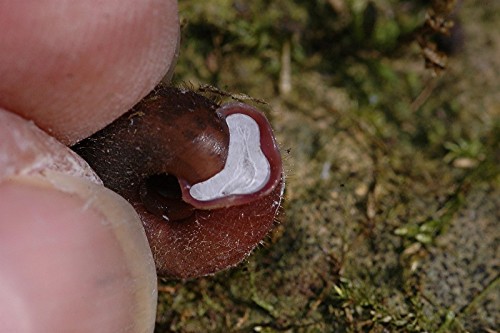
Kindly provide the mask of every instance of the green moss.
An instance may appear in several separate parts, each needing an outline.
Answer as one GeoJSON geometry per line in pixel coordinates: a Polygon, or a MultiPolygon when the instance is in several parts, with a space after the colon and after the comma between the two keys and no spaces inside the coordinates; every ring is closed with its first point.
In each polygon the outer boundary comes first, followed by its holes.
{"type": "Polygon", "coordinates": [[[432,69],[425,69],[421,49],[416,40],[423,32],[417,28],[424,23],[426,8],[412,1],[277,1],[273,2],[215,1],[205,3],[186,0],[179,3],[184,23],[181,52],[175,82],[209,83],[229,91],[244,93],[268,102],[266,109],[282,148],[287,174],[287,189],[281,223],[247,261],[235,269],[209,277],[183,283],[172,281],[161,284],[157,332],[461,332],[494,329],[499,322],[498,273],[495,269],[500,199],[500,82],[500,39],[494,31],[500,15],[500,6],[491,0],[487,9],[477,1],[464,2],[458,12],[466,34],[465,47],[449,59],[449,66],[437,76],[432,69]],[[284,42],[291,44],[291,92],[280,91],[284,42]]]}

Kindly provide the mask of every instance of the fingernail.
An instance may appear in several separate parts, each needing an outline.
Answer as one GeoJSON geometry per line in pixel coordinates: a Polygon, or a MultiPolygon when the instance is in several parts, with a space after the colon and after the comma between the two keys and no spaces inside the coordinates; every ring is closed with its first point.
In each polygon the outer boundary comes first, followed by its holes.
{"type": "Polygon", "coordinates": [[[122,198],[112,191],[83,179],[47,170],[41,175],[12,177],[0,183],[0,263],[0,278],[10,289],[15,291],[21,301],[20,309],[35,318],[32,323],[48,329],[61,330],[61,324],[74,325],[78,322],[85,322],[89,331],[93,331],[94,324],[109,327],[110,331],[122,331],[124,323],[129,331],[152,331],[154,327],[157,290],[155,266],[142,225],[134,209],[122,198]],[[59,315],[54,318],[53,312],[44,312],[52,307],[59,309],[59,315]]]}

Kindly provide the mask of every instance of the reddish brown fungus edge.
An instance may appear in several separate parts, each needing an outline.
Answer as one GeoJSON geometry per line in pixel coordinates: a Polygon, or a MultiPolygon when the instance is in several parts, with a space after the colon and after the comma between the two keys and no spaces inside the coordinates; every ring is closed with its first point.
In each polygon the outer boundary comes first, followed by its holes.
{"type": "MultiPolygon", "coordinates": [[[[259,244],[273,226],[282,199],[284,187],[281,157],[270,124],[262,113],[250,106],[242,103],[230,103],[220,106],[209,99],[190,90],[159,86],[130,111],[102,130],[71,148],[84,158],[103,180],[104,185],[121,195],[132,204],[141,218],[155,260],[158,276],[187,279],[215,273],[238,264],[259,244]],[[229,134],[224,119],[234,113],[246,114],[253,118],[259,127],[261,148],[271,167],[269,181],[260,189],[253,194],[235,195],[209,201],[198,201],[189,194],[189,186],[209,178],[221,170],[225,162],[229,140],[229,134]],[[178,209],[184,209],[183,205],[190,209],[185,215],[179,211],[178,218],[163,219],[161,205],[171,205],[162,201],[159,206],[152,210],[141,195],[141,184],[158,174],[168,174],[176,177],[181,187],[178,209]],[[211,136],[199,147],[193,146],[200,134],[211,136]]],[[[149,197],[149,204],[153,204],[156,199],[149,197]]]]}
{"type": "Polygon", "coordinates": [[[183,179],[179,179],[179,183],[181,188],[183,201],[190,204],[196,208],[205,210],[221,208],[249,203],[263,196],[270,194],[275,187],[282,181],[282,164],[280,152],[277,144],[270,124],[264,114],[252,106],[239,102],[234,102],[225,104],[219,107],[216,112],[224,118],[234,114],[242,114],[250,116],[258,125],[260,134],[260,144],[262,152],[268,161],[270,166],[270,173],[268,182],[261,188],[255,192],[247,194],[242,194],[230,195],[220,198],[202,201],[196,199],[191,196],[190,191],[192,184],[183,179]]]}

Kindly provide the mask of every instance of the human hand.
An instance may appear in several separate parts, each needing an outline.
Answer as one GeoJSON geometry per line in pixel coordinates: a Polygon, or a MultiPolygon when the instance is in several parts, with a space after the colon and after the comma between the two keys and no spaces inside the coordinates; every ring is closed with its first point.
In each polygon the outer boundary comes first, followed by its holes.
{"type": "Polygon", "coordinates": [[[153,330],[156,306],[156,277],[154,265],[141,223],[130,205],[117,195],[100,185],[99,180],[83,161],[66,147],[98,130],[125,112],[151,90],[172,65],[178,38],[177,6],[174,0],[150,0],[137,2],[132,0],[80,1],[29,0],[25,1],[0,1],[0,301],[0,332],[140,332],[153,330]],[[33,122],[45,131],[38,129],[33,122]]]}

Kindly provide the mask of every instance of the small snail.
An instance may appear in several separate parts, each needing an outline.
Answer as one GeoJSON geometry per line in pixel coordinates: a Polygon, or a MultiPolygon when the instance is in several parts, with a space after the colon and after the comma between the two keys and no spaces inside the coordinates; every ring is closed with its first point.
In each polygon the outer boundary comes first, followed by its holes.
{"type": "Polygon", "coordinates": [[[284,185],[281,156],[269,123],[263,114],[251,106],[241,103],[219,105],[212,100],[190,90],[170,87],[160,85],[132,109],[107,127],[71,148],[85,159],[101,178],[104,184],[128,200],[140,215],[155,259],[158,275],[164,277],[189,278],[210,274],[235,265],[242,261],[264,237],[273,225],[283,195],[284,185]]]}

